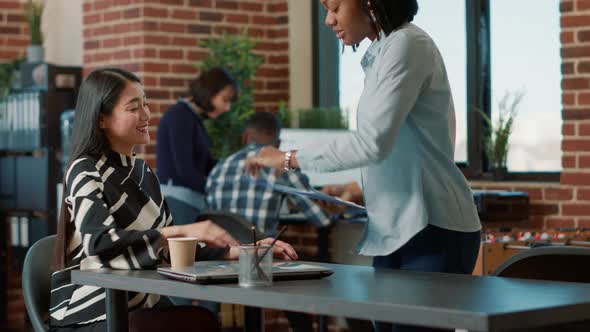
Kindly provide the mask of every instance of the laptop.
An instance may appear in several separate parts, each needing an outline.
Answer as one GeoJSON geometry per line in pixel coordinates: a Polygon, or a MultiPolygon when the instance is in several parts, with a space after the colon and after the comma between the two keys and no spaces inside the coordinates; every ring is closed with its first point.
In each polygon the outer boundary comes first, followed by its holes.
{"type": "MultiPolygon", "coordinates": [[[[157,268],[157,272],[167,277],[193,283],[209,284],[216,283],[238,283],[238,260],[226,260],[224,261],[203,261],[195,262],[194,266],[174,270],[168,265],[162,265],[157,268]]],[[[334,271],[332,269],[301,261],[275,261],[273,264],[273,281],[307,279],[318,279],[332,275],[334,271]]]]}

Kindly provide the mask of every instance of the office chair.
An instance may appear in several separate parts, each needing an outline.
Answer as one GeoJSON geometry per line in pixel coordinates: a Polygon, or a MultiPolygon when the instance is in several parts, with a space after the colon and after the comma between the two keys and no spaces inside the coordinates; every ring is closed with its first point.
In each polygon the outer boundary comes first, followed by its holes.
{"type": "Polygon", "coordinates": [[[24,263],[22,277],[22,287],[25,306],[32,326],[35,332],[39,332],[48,331],[48,327],[44,321],[48,314],[50,302],[50,286],[51,274],[54,272],[51,267],[53,259],[55,235],[51,235],[36,242],[27,252],[24,263]]]}
{"type": "MultiPolygon", "coordinates": [[[[501,277],[541,280],[571,282],[590,283],[590,248],[586,247],[562,246],[545,246],[524,250],[512,256],[497,268],[493,275],[501,277]]],[[[540,328],[517,330],[520,332],[547,332],[551,331],[574,332],[590,331],[590,321],[586,320],[569,324],[563,324],[540,328]]]]}

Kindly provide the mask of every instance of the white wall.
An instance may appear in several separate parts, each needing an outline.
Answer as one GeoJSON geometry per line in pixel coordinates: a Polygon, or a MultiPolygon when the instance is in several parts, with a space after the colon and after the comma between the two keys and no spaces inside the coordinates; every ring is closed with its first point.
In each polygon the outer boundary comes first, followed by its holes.
{"type": "Polygon", "coordinates": [[[82,21],[83,15],[82,4],[83,0],[46,0],[42,20],[42,31],[44,40],[45,56],[45,62],[59,65],[70,66],[83,66],[83,26],[82,21]]]}
{"type": "Polygon", "coordinates": [[[311,108],[312,104],[312,20],[311,12],[312,3],[318,0],[289,0],[288,4],[289,8],[289,45],[290,73],[290,109],[311,108]]]}

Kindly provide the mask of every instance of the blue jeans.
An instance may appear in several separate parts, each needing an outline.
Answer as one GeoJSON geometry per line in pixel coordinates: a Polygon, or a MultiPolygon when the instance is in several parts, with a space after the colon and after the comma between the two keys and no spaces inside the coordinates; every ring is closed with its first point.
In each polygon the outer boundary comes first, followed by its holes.
{"type": "MultiPolygon", "coordinates": [[[[415,271],[451,273],[462,274],[472,274],[477,258],[481,239],[479,231],[466,233],[449,230],[429,225],[417,234],[402,247],[390,255],[373,257],[373,266],[377,268],[385,268],[415,271]]],[[[443,329],[427,328],[415,326],[375,322],[375,331],[380,332],[415,332],[454,331],[443,329]]]]}

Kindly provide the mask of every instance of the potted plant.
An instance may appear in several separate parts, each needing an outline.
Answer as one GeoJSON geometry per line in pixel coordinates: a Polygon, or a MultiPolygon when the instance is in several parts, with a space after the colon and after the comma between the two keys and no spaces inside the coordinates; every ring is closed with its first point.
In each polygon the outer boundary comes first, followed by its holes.
{"type": "Polygon", "coordinates": [[[236,80],[240,88],[237,101],[232,104],[231,111],[222,115],[214,121],[207,121],[206,126],[209,136],[212,140],[211,145],[211,151],[215,158],[224,158],[239,150],[242,145],[241,136],[246,121],[250,115],[254,113],[252,86],[250,85],[259,67],[263,62],[263,57],[251,53],[256,45],[255,41],[250,40],[245,32],[241,35],[230,35],[224,34],[218,39],[211,39],[204,42],[203,46],[209,49],[210,55],[202,62],[201,69],[205,70],[215,67],[224,67],[236,80]]]}
{"type": "Polygon", "coordinates": [[[519,106],[524,96],[524,92],[513,92],[507,91],[498,104],[498,116],[494,124],[489,116],[480,110],[478,110],[487,124],[487,133],[483,137],[483,144],[485,153],[491,166],[494,180],[503,180],[507,171],[507,159],[509,151],[509,139],[512,132],[514,121],[517,115],[519,106]]]}
{"type": "Polygon", "coordinates": [[[42,62],[44,59],[43,41],[41,29],[41,20],[43,9],[43,3],[39,0],[28,0],[25,6],[25,13],[30,35],[30,46],[27,47],[27,62],[42,62]]]}
{"type": "Polygon", "coordinates": [[[290,110],[287,106],[285,101],[281,101],[279,104],[279,115],[283,127],[286,128],[313,129],[348,129],[348,117],[346,112],[337,107],[318,107],[307,109],[302,109],[290,110]]]}

